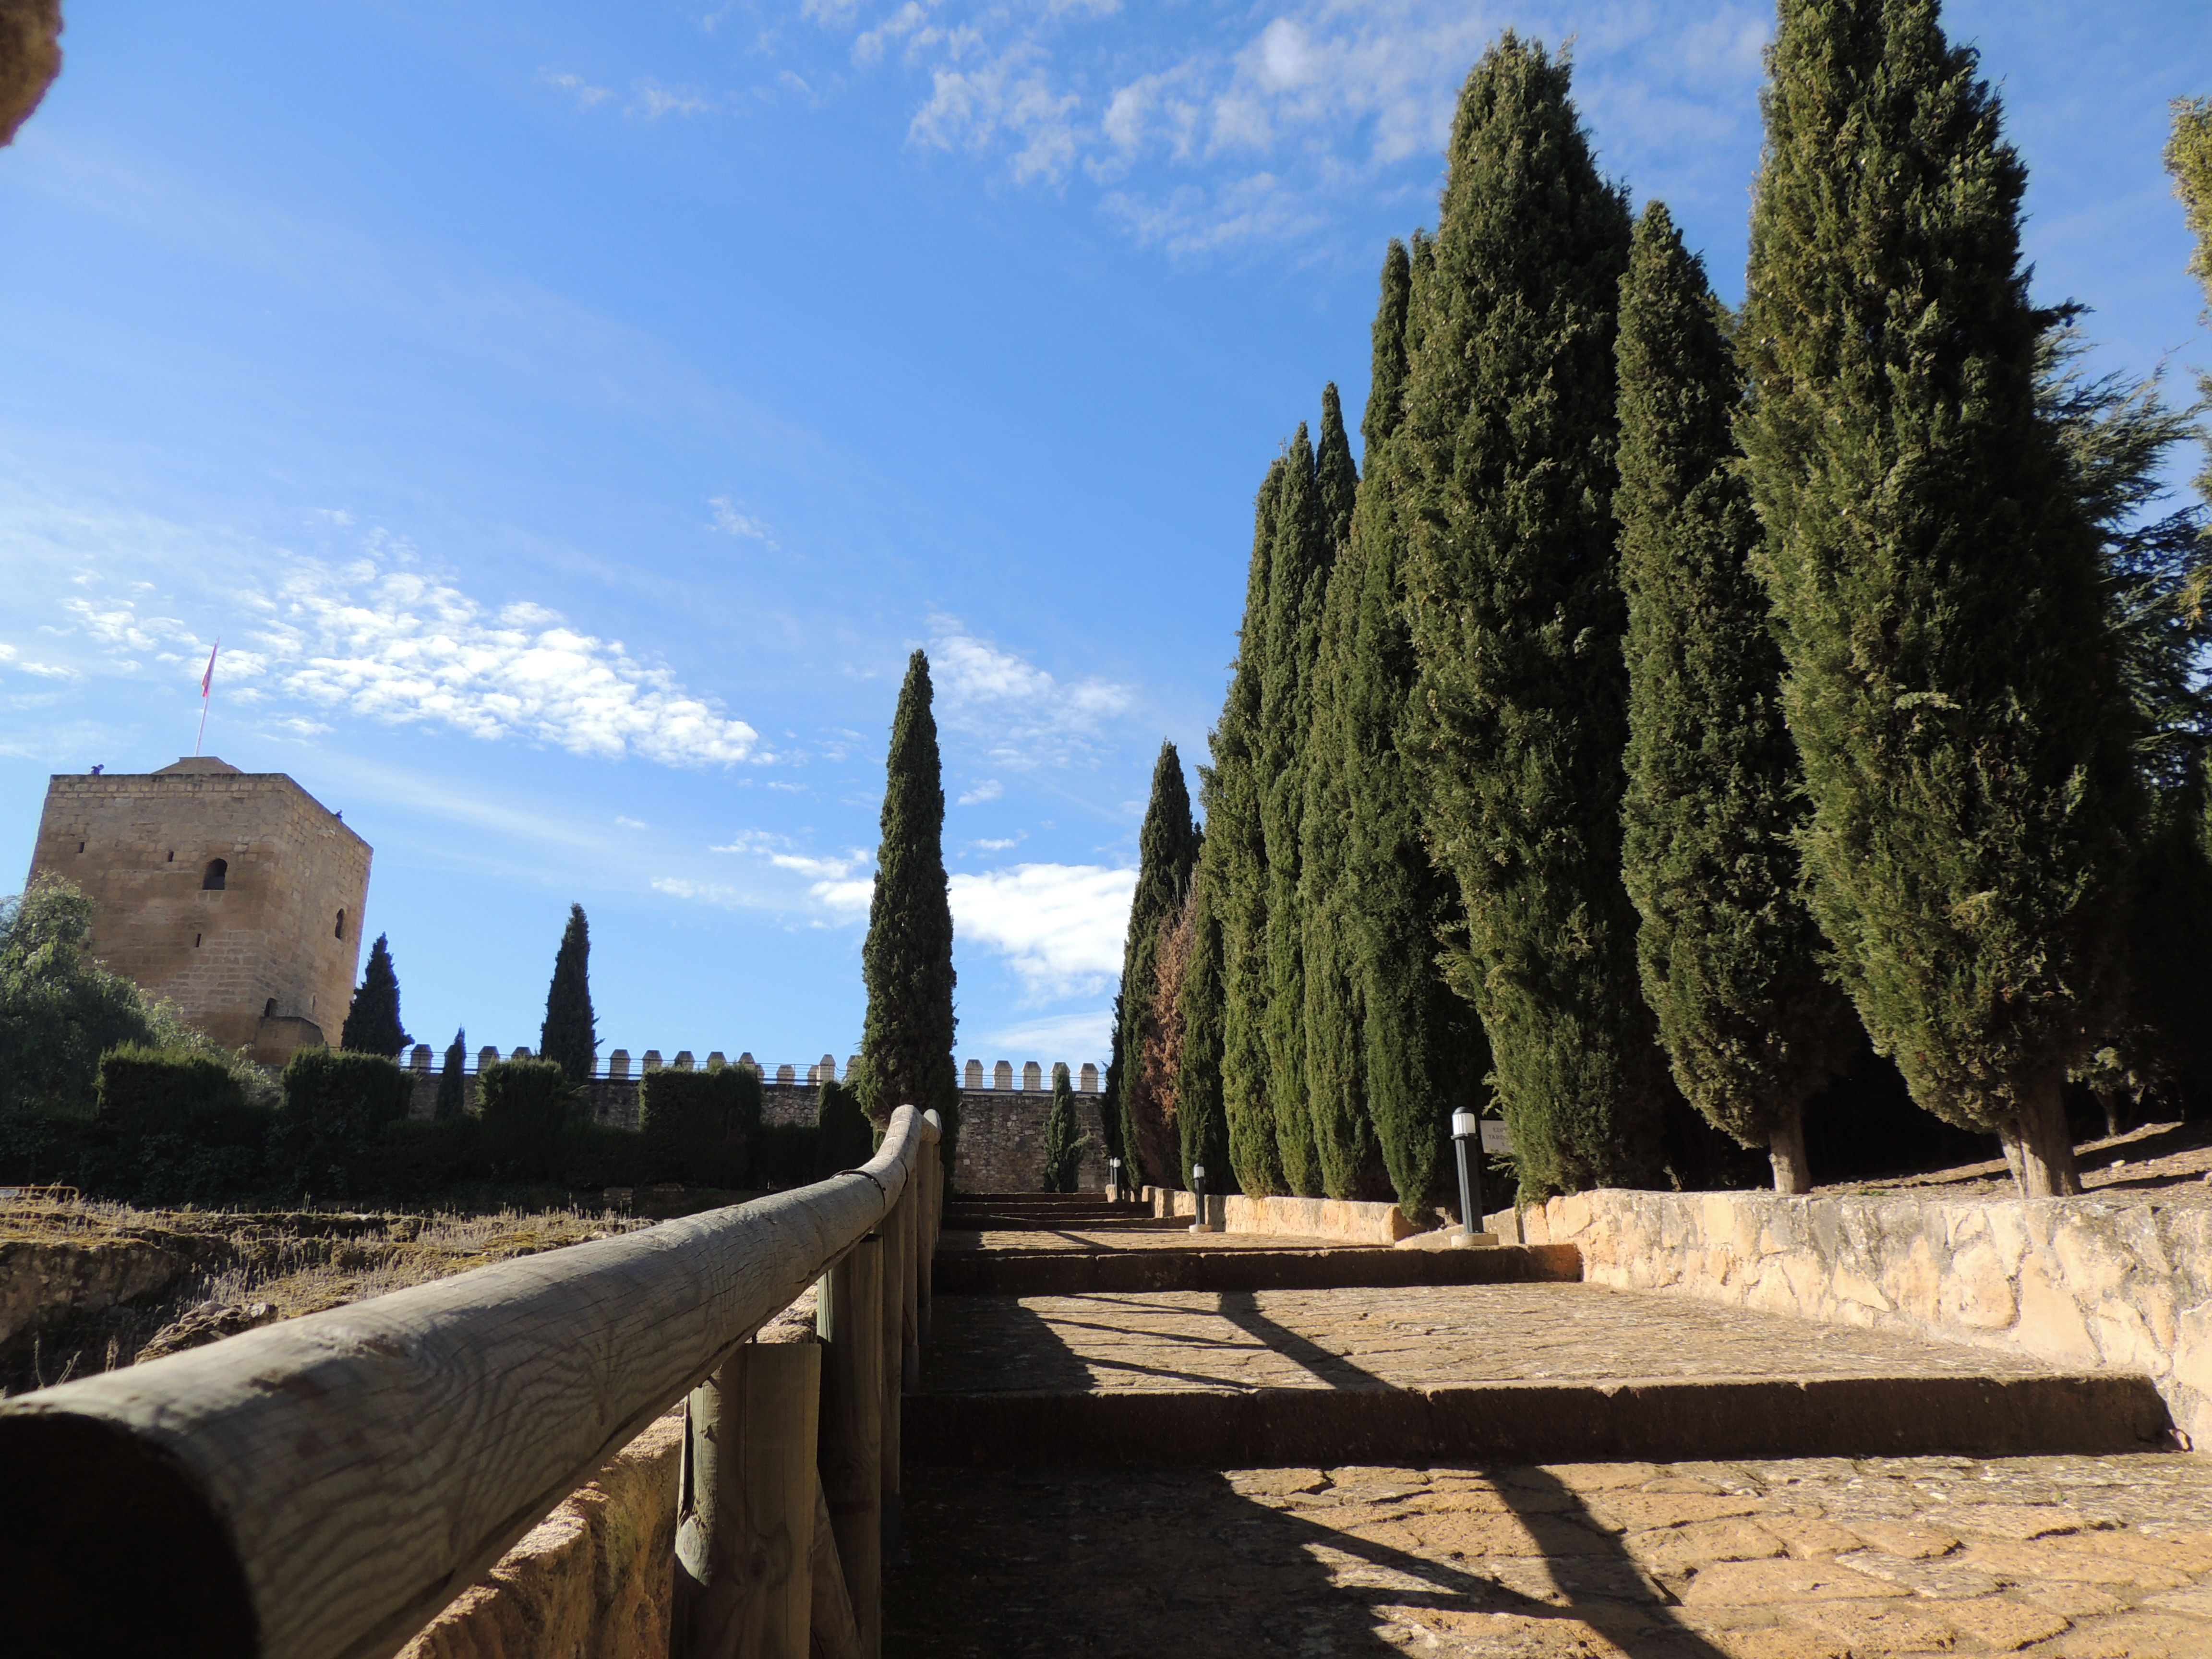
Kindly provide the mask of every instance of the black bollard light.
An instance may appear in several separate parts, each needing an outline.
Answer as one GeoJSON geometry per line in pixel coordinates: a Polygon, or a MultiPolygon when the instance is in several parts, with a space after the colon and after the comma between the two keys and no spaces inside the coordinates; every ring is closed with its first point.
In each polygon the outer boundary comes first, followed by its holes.
{"type": "Polygon", "coordinates": [[[1471,1240],[1480,1231],[1475,1224],[1482,1213],[1480,1206],[1480,1188],[1479,1170],[1473,1160],[1480,1135],[1479,1118],[1474,1111],[1458,1110],[1452,1116],[1452,1137],[1455,1147],[1462,1212],[1462,1236],[1471,1240]]]}
{"type": "Polygon", "coordinates": [[[1194,1233],[1211,1231],[1206,1206],[1205,1184],[1206,1170],[1202,1164],[1193,1164],[1192,1169],[1192,1182],[1195,1205],[1194,1221],[1189,1231],[1194,1233]]]}

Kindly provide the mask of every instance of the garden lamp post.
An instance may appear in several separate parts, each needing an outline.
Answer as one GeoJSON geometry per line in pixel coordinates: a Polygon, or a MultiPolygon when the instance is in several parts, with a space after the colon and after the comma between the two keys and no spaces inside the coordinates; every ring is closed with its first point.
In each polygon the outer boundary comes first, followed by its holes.
{"type": "Polygon", "coordinates": [[[1116,1157],[1109,1157],[1109,1201],[1119,1202],[1121,1197],[1120,1177],[1121,1161],[1116,1157]]]}
{"type": "Polygon", "coordinates": [[[1204,1233],[1211,1231],[1206,1208],[1205,1180],[1206,1169],[1201,1164],[1193,1164],[1191,1174],[1193,1191],[1195,1203],[1195,1214],[1194,1223],[1189,1231],[1194,1233],[1204,1233]]]}
{"type": "Polygon", "coordinates": [[[1478,1115],[1469,1110],[1455,1110],[1452,1117],[1452,1136],[1456,1154],[1462,1217],[1462,1236],[1471,1240],[1480,1230],[1478,1224],[1480,1218],[1479,1170],[1474,1161],[1474,1152],[1480,1133],[1478,1115]]]}

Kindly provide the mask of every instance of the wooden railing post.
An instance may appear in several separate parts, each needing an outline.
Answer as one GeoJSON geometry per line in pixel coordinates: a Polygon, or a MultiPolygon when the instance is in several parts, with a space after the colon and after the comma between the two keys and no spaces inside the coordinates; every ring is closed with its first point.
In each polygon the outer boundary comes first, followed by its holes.
{"type": "Polygon", "coordinates": [[[940,1182],[941,1157],[941,1119],[935,1110],[924,1114],[924,1121],[936,1133],[925,1136],[918,1176],[920,1231],[922,1241],[917,1267],[917,1337],[922,1344],[930,1340],[933,1297],[933,1260],[939,1235],[942,1203],[940,1182]]]}
{"type": "Polygon", "coordinates": [[[821,1480],[864,1659],[880,1659],[881,1637],[884,1351],[882,1316],[884,1248],[878,1233],[862,1240],[819,1281],[817,1328],[824,1345],[818,1462],[821,1480]]]}
{"type": "Polygon", "coordinates": [[[883,1293],[879,1310],[882,1347],[880,1496],[884,1563],[888,1566],[900,1563],[903,1550],[899,1496],[901,1489],[901,1404],[903,1380],[904,1283],[911,1252],[910,1189],[885,1218],[878,1231],[883,1241],[883,1293]]]}
{"type": "Polygon", "coordinates": [[[743,1345],[719,1372],[690,1395],[678,1534],[672,1659],[808,1659],[813,1595],[811,1564],[819,1483],[816,1465],[823,1349],[811,1342],[743,1345]]]}
{"type": "Polygon", "coordinates": [[[903,1270],[899,1283],[900,1297],[899,1350],[902,1391],[918,1390],[921,1383],[920,1283],[926,1268],[927,1240],[924,1224],[923,1200],[917,1184],[910,1186],[897,1207],[902,1217],[899,1224],[903,1241],[903,1270]]]}

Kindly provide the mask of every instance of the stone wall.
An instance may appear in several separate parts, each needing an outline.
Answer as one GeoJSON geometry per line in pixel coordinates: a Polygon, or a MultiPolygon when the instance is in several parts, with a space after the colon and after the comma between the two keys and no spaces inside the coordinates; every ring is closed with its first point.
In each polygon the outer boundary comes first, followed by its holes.
{"type": "MultiPolygon", "coordinates": [[[[1603,1190],[1558,1199],[1518,1213],[1526,1243],[1572,1243],[1581,1249],[1588,1281],[1623,1288],[1662,1291],[1832,1322],[1887,1328],[2030,1355],[2074,1371],[2116,1370],[2149,1376],[2189,1437],[2212,1448],[2212,1208],[2085,1198],[1966,1202],[1894,1196],[1793,1198],[1757,1193],[1671,1194],[1603,1190]]],[[[1509,1212],[1492,1224],[1514,1225],[1509,1212]]]]}
{"type": "Polygon", "coordinates": [[[527,1659],[535,1656],[561,1656],[562,1659],[641,1659],[669,1653],[678,1487],[683,1454],[684,1418],[679,1411],[659,1419],[514,1546],[483,1581],[464,1592],[402,1650],[398,1659],[527,1659]]]}
{"type": "Polygon", "coordinates": [[[284,774],[247,775],[213,757],[191,757],[149,775],[61,775],[51,778],[32,860],[31,876],[52,872],[74,881],[94,903],[91,953],[153,996],[173,1000],[185,1015],[228,1047],[253,1043],[257,1058],[278,1066],[302,1042],[335,1042],[348,1008],[358,963],[371,856],[368,844],[284,774]]]}

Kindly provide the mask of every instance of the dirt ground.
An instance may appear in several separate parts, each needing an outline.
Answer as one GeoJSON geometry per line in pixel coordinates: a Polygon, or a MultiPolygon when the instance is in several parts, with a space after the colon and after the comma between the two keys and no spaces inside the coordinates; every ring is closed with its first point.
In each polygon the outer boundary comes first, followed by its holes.
{"type": "MultiPolygon", "coordinates": [[[[2212,1121],[2195,1122],[2166,1121],[2142,1125],[2120,1135],[2080,1143],[2076,1150],[2087,1195],[2127,1201],[2150,1200],[2166,1204],[2212,1206],[2212,1121]]],[[[1825,1194],[1899,1192],[1942,1199],[2011,1198],[2017,1193],[2003,1159],[1996,1158],[1911,1175],[1820,1186],[1814,1191],[1825,1194]]]]}

